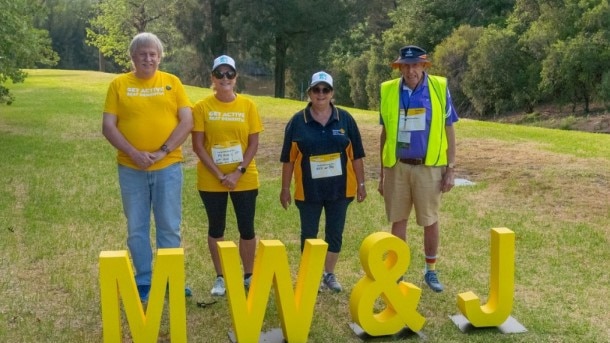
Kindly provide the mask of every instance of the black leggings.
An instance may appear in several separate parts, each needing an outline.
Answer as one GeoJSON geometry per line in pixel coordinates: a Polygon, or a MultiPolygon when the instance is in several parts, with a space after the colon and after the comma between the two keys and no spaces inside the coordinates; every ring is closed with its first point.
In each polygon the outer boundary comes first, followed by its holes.
{"type": "Polygon", "coordinates": [[[254,221],[256,205],[256,198],[258,194],[258,189],[253,190],[230,192],[211,192],[199,191],[200,196],[204,205],[208,219],[208,235],[215,239],[223,237],[226,226],[226,217],[228,197],[230,195],[233,206],[236,216],[237,224],[241,239],[248,240],[255,238],[254,221]]]}

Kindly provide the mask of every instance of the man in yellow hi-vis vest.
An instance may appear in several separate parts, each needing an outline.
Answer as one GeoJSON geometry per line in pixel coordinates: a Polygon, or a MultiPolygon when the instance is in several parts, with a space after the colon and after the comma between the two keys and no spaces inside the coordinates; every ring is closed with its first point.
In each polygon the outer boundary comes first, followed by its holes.
{"type": "Polygon", "coordinates": [[[419,47],[411,45],[400,49],[398,58],[392,63],[392,67],[400,70],[402,77],[381,83],[380,121],[383,126],[380,137],[381,161],[380,179],[378,190],[384,197],[387,218],[392,224],[392,234],[406,241],[407,222],[412,208],[415,209],[417,224],[424,227],[424,247],[426,263],[424,278],[427,285],[435,292],[442,292],[443,287],[438,278],[435,267],[439,242],[439,214],[441,194],[452,189],[454,182],[455,154],[455,136],[453,124],[459,119],[451,101],[446,78],[430,75],[425,70],[431,65],[426,51],[419,47]]]}

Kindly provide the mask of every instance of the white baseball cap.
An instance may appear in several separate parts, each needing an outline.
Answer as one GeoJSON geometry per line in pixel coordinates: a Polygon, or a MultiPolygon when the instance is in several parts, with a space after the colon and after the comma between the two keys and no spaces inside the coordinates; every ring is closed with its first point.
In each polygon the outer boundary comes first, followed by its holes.
{"type": "Polygon", "coordinates": [[[323,71],[322,71],[315,73],[312,75],[312,79],[309,87],[311,88],[322,82],[328,84],[332,89],[333,87],[333,79],[331,75],[323,71]]]}
{"type": "Polygon", "coordinates": [[[221,55],[215,59],[213,64],[212,71],[214,70],[221,65],[226,65],[230,66],[233,70],[236,70],[235,63],[234,59],[229,56],[225,55],[221,55]]]}

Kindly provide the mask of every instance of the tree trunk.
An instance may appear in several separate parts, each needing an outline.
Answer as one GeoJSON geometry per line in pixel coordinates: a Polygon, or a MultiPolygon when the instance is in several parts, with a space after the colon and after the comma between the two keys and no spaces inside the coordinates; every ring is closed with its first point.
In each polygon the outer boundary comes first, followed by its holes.
{"type": "Polygon", "coordinates": [[[285,98],[285,81],[286,59],[287,44],[286,43],[284,37],[278,36],[275,41],[275,69],[274,76],[275,86],[274,86],[276,98],[285,98]]]}
{"type": "Polygon", "coordinates": [[[228,2],[223,0],[221,1],[213,1],[211,8],[211,45],[210,49],[214,58],[215,58],[223,54],[230,54],[228,45],[227,32],[222,23],[222,17],[230,15],[229,11],[228,2]]]}
{"type": "Polygon", "coordinates": [[[100,50],[98,48],[98,68],[100,72],[105,72],[105,63],[104,58],[100,50]]]}
{"type": "Polygon", "coordinates": [[[588,96],[585,96],[584,101],[585,99],[585,103],[584,110],[585,114],[588,115],[590,111],[590,100],[588,96]]]}

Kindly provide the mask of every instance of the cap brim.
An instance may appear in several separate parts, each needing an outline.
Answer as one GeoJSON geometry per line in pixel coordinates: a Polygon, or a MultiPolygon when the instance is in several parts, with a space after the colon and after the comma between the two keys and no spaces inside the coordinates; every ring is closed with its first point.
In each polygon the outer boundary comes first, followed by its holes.
{"type": "Polygon", "coordinates": [[[327,82],[325,81],[323,81],[319,80],[321,81],[316,81],[311,84],[310,85],[308,89],[308,90],[312,88],[321,83],[325,84],[331,88],[332,90],[333,88],[333,86],[327,82]]]}
{"type": "Polygon", "coordinates": [[[402,59],[398,59],[393,62],[392,62],[391,66],[394,68],[398,68],[403,64],[409,64],[424,63],[426,67],[427,67],[433,64],[429,61],[418,58],[404,58],[402,59]]]}
{"type": "Polygon", "coordinates": [[[234,68],[231,64],[225,63],[221,63],[223,64],[220,64],[214,67],[212,70],[213,71],[220,67],[221,66],[225,65],[231,67],[229,68],[233,69],[233,71],[236,71],[235,66],[234,68]]]}

